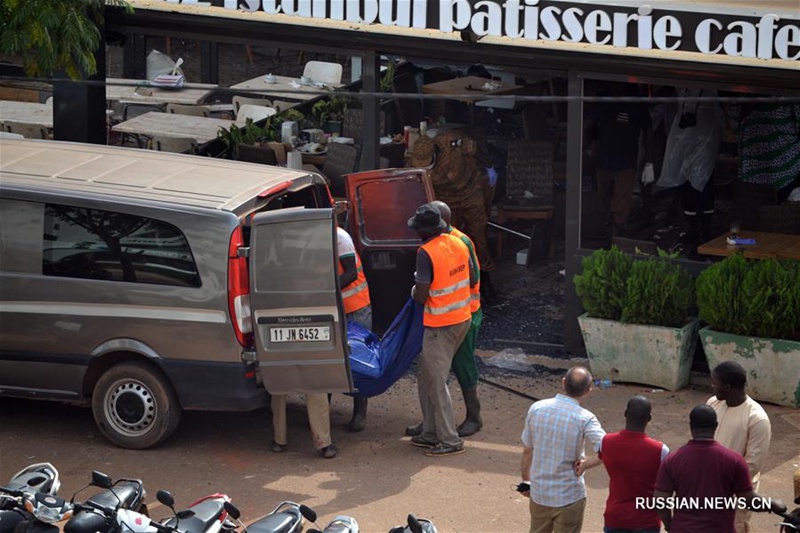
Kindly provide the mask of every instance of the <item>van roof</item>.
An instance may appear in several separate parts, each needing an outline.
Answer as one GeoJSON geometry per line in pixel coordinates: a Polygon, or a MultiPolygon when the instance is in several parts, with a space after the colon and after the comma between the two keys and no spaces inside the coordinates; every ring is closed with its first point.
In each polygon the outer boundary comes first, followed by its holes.
{"type": "Polygon", "coordinates": [[[139,149],[46,140],[27,140],[1,139],[0,144],[0,187],[14,186],[34,189],[118,196],[130,199],[150,200],[232,211],[251,200],[255,196],[287,181],[326,183],[318,174],[285,168],[212,158],[139,149]]]}

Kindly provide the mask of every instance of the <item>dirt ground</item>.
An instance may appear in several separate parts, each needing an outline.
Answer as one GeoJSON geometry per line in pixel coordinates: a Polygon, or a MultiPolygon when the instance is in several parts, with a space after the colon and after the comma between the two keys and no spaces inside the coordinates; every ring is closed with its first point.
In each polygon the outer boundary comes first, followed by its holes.
{"type": "MultiPolygon", "coordinates": [[[[368,430],[357,435],[346,431],[351,406],[349,398],[335,394],[332,405],[333,432],[341,453],[333,460],[320,459],[312,448],[301,398],[290,397],[289,449],[281,455],[269,451],[271,437],[270,416],[266,409],[248,413],[186,413],[175,435],[158,448],[144,451],[122,450],[111,445],[98,434],[89,410],[57,404],[0,398],[0,481],[32,462],[50,461],[59,469],[63,482],[61,494],[68,497],[88,481],[91,470],[98,469],[114,477],[140,477],[145,483],[153,517],[166,517],[169,511],[155,501],[155,492],[162,488],[172,491],[180,508],[213,491],[229,493],[247,524],[265,515],[283,499],[311,505],[318,513],[321,527],[338,514],[354,515],[364,532],[382,532],[404,522],[408,513],[432,519],[441,532],[496,532],[528,530],[528,501],[512,490],[518,481],[521,451],[519,440],[523,419],[532,400],[493,386],[481,385],[485,428],[468,441],[466,454],[443,458],[427,458],[402,435],[404,426],[416,422],[419,414],[415,380],[410,376],[403,378],[385,394],[371,400],[368,430]]],[[[631,395],[644,392],[655,405],[650,433],[675,449],[688,439],[688,411],[709,396],[708,388],[652,393],[649,387],[615,384],[612,388],[594,391],[585,406],[595,412],[608,432],[622,429],[624,404],[631,395]]],[[[773,426],[773,441],[760,492],[789,501],[792,497],[792,473],[800,460],[800,410],[765,405],[773,426]]],[[[526,374],[484,369],[484,377],[526,395],[542,398],[554,395],[562,371],[577,360],[535,358],[537,373],[526,374]]],[[[602,516],[608,481],[604,469],[598,468],[586,474],[589,493],[584,532],[602,532],[602,516]]],[[[753,522],[755,532],[777,531],[775,515],[756,515],[753,522]]],[[[455,382],[450,385],[459,422],[463,417],[463,403],[455,382]]]]}

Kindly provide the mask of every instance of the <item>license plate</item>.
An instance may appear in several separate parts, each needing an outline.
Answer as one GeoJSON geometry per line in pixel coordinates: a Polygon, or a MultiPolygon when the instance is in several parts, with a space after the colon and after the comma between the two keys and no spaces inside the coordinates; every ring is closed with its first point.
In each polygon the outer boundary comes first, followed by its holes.
{"type": "Polygon", "coordinates": [[[274,343],[287,342],[313,342],[330,341],[330,326],[319,326],[317,327],[274,327],[270,329],[270,341],[274,343]]]}

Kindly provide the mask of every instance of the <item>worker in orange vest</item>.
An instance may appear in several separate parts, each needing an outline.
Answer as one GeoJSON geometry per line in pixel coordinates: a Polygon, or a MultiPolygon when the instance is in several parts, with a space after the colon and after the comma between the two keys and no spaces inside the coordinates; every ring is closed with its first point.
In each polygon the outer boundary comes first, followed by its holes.
{"type": "Polygon", "coordinates": [[[424,332],[422,350],[418,360],[418,391],[423,418],[423,427],[420,435],[412,437],[411,443],[416,446],[426,448],[426,455],[435,457],[457,454],[465,452],[463,440],[459,437],[453,418],[452,402],[446,382],[456,350],[466,336],[471,324],[470,287],[474,287],[478,280],[470,264],[469,249],[460,239],[446,233],[447,225],[436,208],[428,203],[418,208],[415,214],[408,222],[409,227],[416,230],[423,242],[417,252],[415,284],[412,290],[412,298],[424,306],[423,317],[424,332]]]}
{"type": "MultiPolygon", "coordinates": [[[[341,227],[337,227],[337,242],[338,272],[346,318],[371,331],[372,327],[372,311],[368,285],[363,269],[360,257],[356,251],[353,241],[348,232],[341,227]]],[[[367,408],[368,402],[367,397],[355,395],[353,399],[353,411],[351,420],[347,428],[351,431],[363,431],[366,426],[367,408]]]]}
{"type": "MultiPolygon", "coordinates": [[[[455,375],[462,390],[467,413],[464,422],[457,427],[458,435],[462,437],[470,436],[478,432],[482,428],[481,407],[477,388],[479,376],[474,354],[479,330],[483,317],[481,306],[480,281],[470,288],[471,295],[470,308],[472,316],[470,328],[464,340],[458,348],[452,362],[451,369],[455,375]]],[[[470,268],[474,270],[474,274],[480,279],[480,265],[475,252],[475,247],[470,237],[451,225],[451,210],[445,202],[437,200],[429,203],[439,211],[447,226],[445,232],[460,239],[468,247],[470,254],[470,268]]],[[[422,434],[422,423],[405,428],[407,436],[416,436],[422,434]]]]}

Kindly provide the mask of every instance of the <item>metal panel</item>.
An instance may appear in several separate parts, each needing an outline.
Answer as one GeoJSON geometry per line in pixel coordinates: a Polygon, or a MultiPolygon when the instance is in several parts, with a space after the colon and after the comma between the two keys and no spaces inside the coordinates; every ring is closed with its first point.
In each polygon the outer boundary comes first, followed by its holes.
{"type": "Polygon", "coordinates": [[[343,310],[336,267],[336,228],[333,209],[303,209],[299,208],[262,213],[254,217],[251,236],[250,263],[251,304],[259,363],[264,385],[271,394],[298,393],[350,392],[352,387],[343,310]]]}

